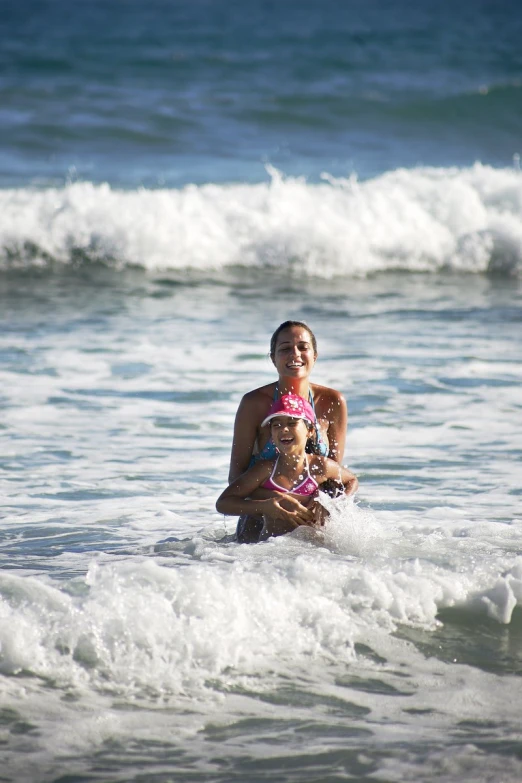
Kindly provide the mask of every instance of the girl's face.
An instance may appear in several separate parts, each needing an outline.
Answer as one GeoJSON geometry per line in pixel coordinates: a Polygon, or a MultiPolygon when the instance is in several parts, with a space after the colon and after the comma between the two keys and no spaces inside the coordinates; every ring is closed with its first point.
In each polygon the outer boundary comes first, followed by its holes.
{"type": "Polygon", "coordinates": [[[287,416],[276,416],[271,421],[271,436],[274,443],[278,450],[285,454],[299,454],[304,452],[307,440],[310,435],[310,428],[307,422],[301,418],[295,418],[287,416]]]}
{"type": "Polygon", "coordinates": [[[305,328],[294,326],[280,332],[277,339],[273,361],[280,377],[287,376],[295,378],[303,378],[308,376],[313,368],[317,357],[314,351],[310,335],[305,328]]]}

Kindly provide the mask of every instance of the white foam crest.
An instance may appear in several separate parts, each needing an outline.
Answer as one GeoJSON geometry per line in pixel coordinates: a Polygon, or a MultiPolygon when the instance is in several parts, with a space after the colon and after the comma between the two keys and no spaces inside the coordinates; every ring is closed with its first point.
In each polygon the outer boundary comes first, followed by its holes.
{"type": "Polygon", "coordinates": [[[371,635],[393,632],[400,624],[433,629],[441,608],[463,607],[503,623],[510,622],[514,606],[522,604],[522,557],[491,556],[486,564],[458,554],[454,562],[442,563],[434,554],[438,541],[429,541],[429,559],[411,555],[415,537],[406,538],[352,504],[347,529],[341,534],[341,513],[317,536],[288,535],[250,548],[201,537],[173,545],[172,559],[144,557],[92,564],[86,576],[64,585],[13,573],[0,574],[0,671],[6,675],[27,671],[66,687],[122,694],[130,698],[169,698],[174,695],[197,697],[217,682],[225,689],[242,679],[278,672],[284,677],[298,661],[303,667],[347,664],[354,660],[354,643],[371,635]]]}
{"type": "Polygon", "coordinates": [[[518,274],[522,265],[522,172],[515,169],[498,169],[478,164],[470,168],[422,168],[394,171],[361,183],[354,178],[336,179],[325,174],[323,183],[311,184],[300,178],[285,177],[270,167],[271,182],[254,185],[241,184],[188,186],[180,190],[150,190],[122,191],[86,182],[69,184],[62,188],[0,190],[0,266],[8,266],[100,260],[118,265],[135,265],[154,270],[220,270],[232,265],[284,269],[288,272],[332,277],[336,275],[361,276],[385,270],[436,271],[446,268],[473,273],[492,271],[518,274]]]}
{"type": "Polygon", "coordinates": [[[36,587],[38,580],[10,575],[1,581],[2,636],[0,649],[3,673],[15,673],[25,670],[60,682],[62,686],[87,687],[134,695],[199,693],[210,679],[227,678],[227,670],[241,676],[270,670],[279,659],[289,667],[294,659],[318,655],[323,659],[352,658],[353,625],[342,621],[346,612],[326,599],[330,611],[322,613],[314,601],[312,585],[298,589],[279,571],[270,567],[254,572],[245,572],[240,562],[197,561],[185,568],[164,567],[147,558],[141,561],[109,566],[93,565],[87,575],[88,595],[74,600],[68,596],[61,602],[59,588],[48,586],[41,599],[36,587]],[[26,590],[26,601],[13,600],[13,594],[26,590]],[[49,601],[48,592],[58,595],[54,602],[49,601]]]}

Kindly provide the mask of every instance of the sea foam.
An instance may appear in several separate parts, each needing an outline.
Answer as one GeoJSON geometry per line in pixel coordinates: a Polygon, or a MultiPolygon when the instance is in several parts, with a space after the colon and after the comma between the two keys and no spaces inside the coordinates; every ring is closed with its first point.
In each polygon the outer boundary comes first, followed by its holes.
{"type": "Polygon", "coordinates": [[[336,276],[360,276],[391,270],[433,272],[446,269],[468,273],[519,274],[522,267],[522,171],[515,169],[497,169],[477,163],[471,168],[423,168],[395,170],[364,182],[353,177],[339,180],[324,173],[322,182],[314,185],[301,178],[286,177],[269,167],[270,181],[262,184],[190,185],[179,190],[169,189],[123,191],[87,182],[70,183],[61,188],[0,190],[0,268],[40,265],[100,262],[118,267],[137,266],[152,270],[176,270],[218,271],[235,266],[282,269],[286,274],[304,274],[329,278],[336,276]]]}
{"type": "Polygon", "coordinates": [[[289,535],[250,548],[201,537],[185,546],[191,548],[193,556],[183,557],[184,568],[175,567],[181,552],[173,550],[173,559],[155,556],[103,563],[92,561],[87,573],[65,591],[60,584],[7,572],[0,576],[0,674],[29,673],[80,689],[89,688],[140,697],[146,694],[197,694],[219,679],[223,685],[266,671],[287,671],[300,661],[303,666],[312,660],[321,665],[354,660],[356,643],[370,636],[382,639],[402,625],[420,628],[435,628],[440,609],[460,608],[507,625],[516,605],[522,604],[522,558],[501,556],[480,565],[451,546],[456,555],[453,563],[441,564],[408,553],[412,543],[406,531],[391,530],[378,518],[354,505],[341,512],[331,531],[315,540],[289,535]],[[344,538],[338,535],[341,514],[353,517],[344,538]]]}

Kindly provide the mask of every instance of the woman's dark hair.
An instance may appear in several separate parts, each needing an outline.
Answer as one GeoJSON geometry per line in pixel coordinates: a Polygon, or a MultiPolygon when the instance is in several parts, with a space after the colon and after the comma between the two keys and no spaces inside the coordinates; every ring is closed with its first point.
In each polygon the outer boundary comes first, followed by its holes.
{"type": "Polygon", "coordinates": [[[273,334],[270,341],[270,356],[272,360],[274,360],[277,341],[280,333],[285,330],[292,327],[300,327],[306,330],[310,336],[314,354],[317,355],[317,343],[315,335],[307,324],[300,321],[288,320],[279,325],[273,334]]]}

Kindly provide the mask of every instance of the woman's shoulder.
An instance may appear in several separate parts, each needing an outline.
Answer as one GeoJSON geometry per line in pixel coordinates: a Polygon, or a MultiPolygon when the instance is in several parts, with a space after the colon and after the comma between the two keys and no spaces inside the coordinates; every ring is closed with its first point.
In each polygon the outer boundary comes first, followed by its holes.
{"type": "Polygon", "coordinates": [[[257,430],[268,413],[273,400],[275,386],[275,382],[255,389],[246,393],[241,399],[236,416],[236,426],[250,426],[257,430]]]}
{"type": "Polygon", "coordinates": [[[251,407],[266,406],[267,402],[272,403],[276,386],[275,382],[254,389],[244,394],[242,398],[241,403],[251,407]]]}
{"type": "Polygon", "coordinates": [[[328,404],[334,402],[346,404],[345,396],[339,391],[330,387],[324,386],[314,383],[311,386],[315,404],[321,403],[328,404]]]}

